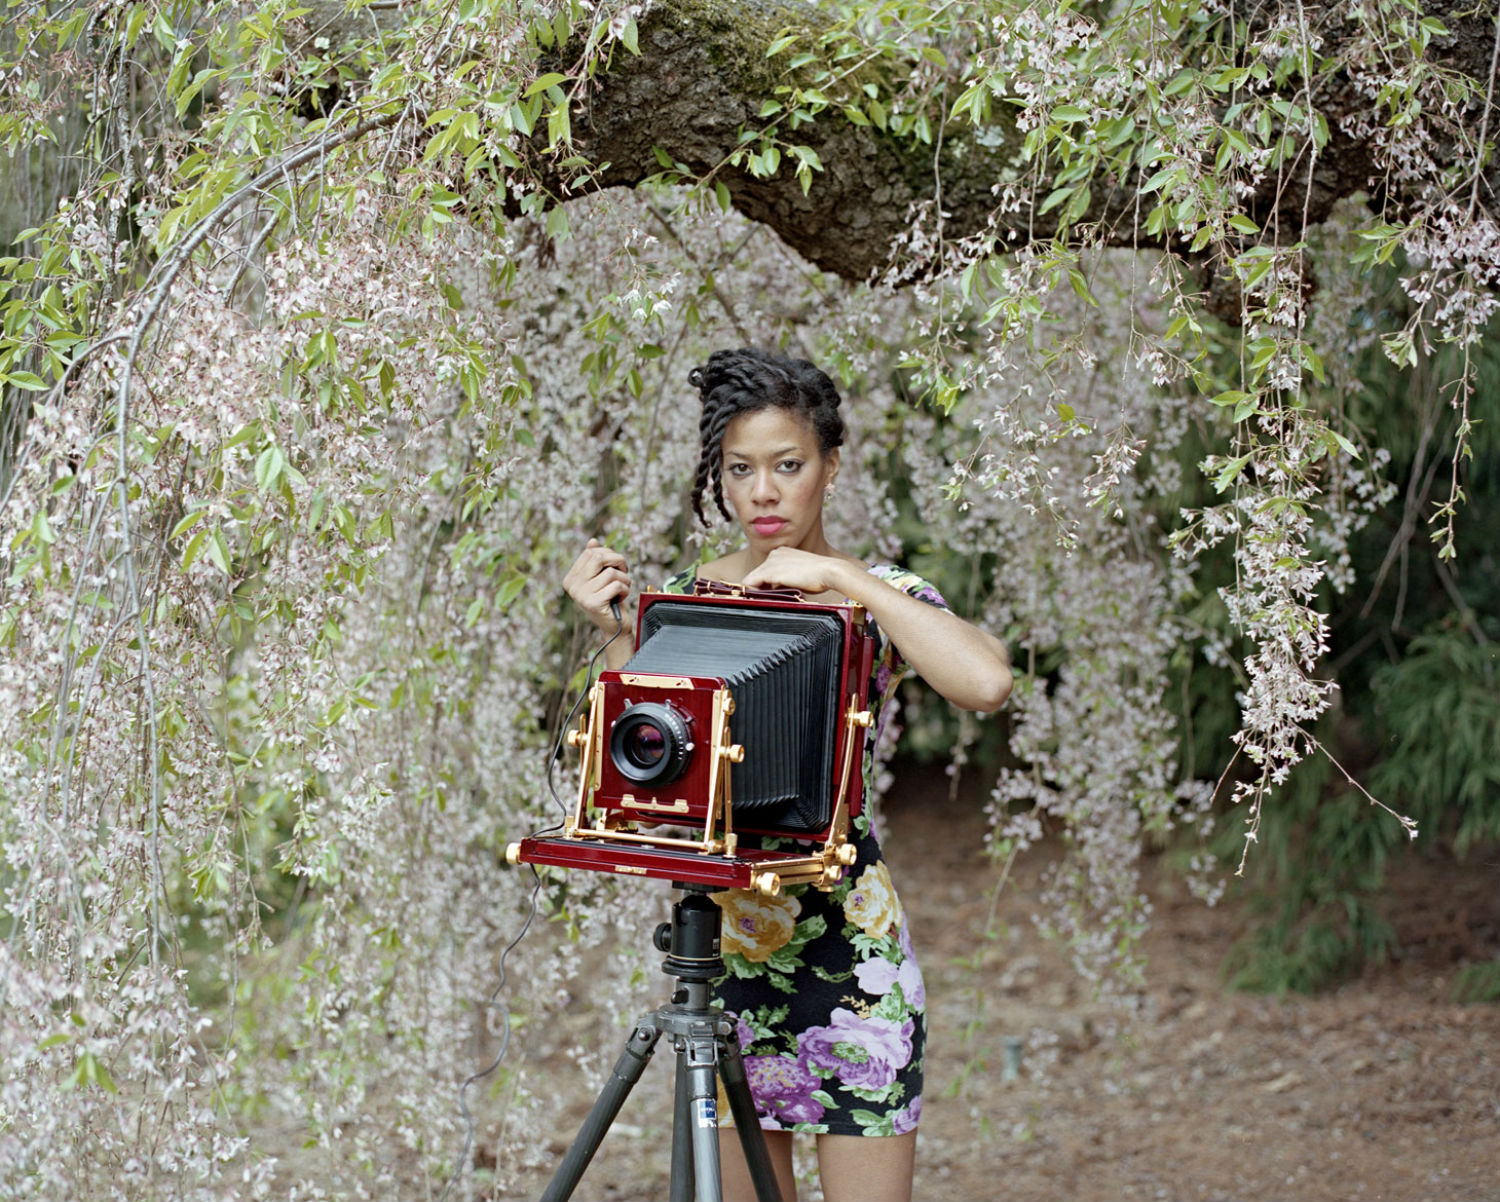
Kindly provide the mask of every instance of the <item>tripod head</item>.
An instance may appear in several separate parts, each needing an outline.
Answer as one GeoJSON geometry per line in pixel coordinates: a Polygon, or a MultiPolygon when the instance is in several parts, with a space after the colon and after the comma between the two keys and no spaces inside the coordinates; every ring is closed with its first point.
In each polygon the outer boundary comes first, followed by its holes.
{"type": "Polygon", "coordinates": [[[685,894],[672,906],[672,920],[658,925],[653,936],[653,946],[667,954],[662,965],[663,971],[686,983],[707,984],[723,976],[727,970],[721,955],[722,913],[718,904],[709,897],[710,887],[691,883],[673,882],[685,894]]]}

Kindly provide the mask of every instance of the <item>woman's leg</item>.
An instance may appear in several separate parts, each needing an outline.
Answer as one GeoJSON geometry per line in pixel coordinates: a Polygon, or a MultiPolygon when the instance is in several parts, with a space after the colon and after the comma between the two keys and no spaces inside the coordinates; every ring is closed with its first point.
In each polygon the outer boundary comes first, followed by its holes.
{"type": "Polygon", "coordinates": [[[821,1184],[827,1202],[911,1202],[916,1141],[916,1130],[902,1135],[883,1137],[839,1135],[821,1135],[817,1137],[817,1150],[821,1184]]]}
{"type": "MultiPolygon", "coordinates": [[[[723,1202],[758,1202],[737,1129],[722,1127],[718,1132],[720,1153],[723,1202]]],[[[793,1163],[793,1134],[787,1131],[762,1131],[782,1196],[782,1202],[796,1202],[796,1184],[793,1163]]]]}

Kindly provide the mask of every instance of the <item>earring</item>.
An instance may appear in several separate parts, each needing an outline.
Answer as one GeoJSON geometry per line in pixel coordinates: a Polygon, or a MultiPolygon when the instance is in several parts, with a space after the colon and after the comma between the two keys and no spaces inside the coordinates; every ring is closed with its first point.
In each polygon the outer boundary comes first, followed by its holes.
{"type": "Polygon", "coordinates": [[[826,501],[832,500],[835,494],[835,486],[833,482],[831,482],[825,486],[824,493],[825,502],[826,501]]]}

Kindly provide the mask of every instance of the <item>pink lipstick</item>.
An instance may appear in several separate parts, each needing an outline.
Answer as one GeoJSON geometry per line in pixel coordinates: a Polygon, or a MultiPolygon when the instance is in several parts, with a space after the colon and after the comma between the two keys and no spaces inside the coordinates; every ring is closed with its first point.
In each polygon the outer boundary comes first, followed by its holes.
{"type": "Polygon", "coordinates": [[[787,521],[779,517],[768,516],[758,518],[752,521],[751,525],[755,532],[764,537],[774,536],[788,525],[787,521]]]}

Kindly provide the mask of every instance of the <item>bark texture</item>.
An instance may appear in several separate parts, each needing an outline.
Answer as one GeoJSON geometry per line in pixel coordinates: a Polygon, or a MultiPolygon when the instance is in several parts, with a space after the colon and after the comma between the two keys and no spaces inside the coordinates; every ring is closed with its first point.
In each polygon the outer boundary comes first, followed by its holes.
{"type": "MultiPolygon", "coordinates": [[[[795,132],[792,139],[815,149],[825,167],[806,196],[787,162],[768,180],[725,165],[743,130],[761,130],[768,123],[757,115],[780,81],[781,60],[766,60],[765,47],[784,28],[816,32],[828,21],[817,9],[788,0],[659,0],[639,21],[640,57],[619,50],[574,119],[576,145],[594,162],[608,165],[594,180],[604,186],[632,186],[661,170],[653,146],[700,175],[715,169],[740,212],[769,226],[811,262],[844,278],[863,279],[886,268],[896,241],[909,231],[913,203],[931,202],[942,206],[945,238],[963,238],[996,220],[994,187],[1020,170],[1020,139],[1012,120],[979,130],[965,122],[949,125],[936,147],[851,123],[835,108],[795,132]]],[[[1378,178],[1372,151],[1339,131],[1339,117],[1369,103],[1336,77],[1315,102],[1327,117],[1333,137],[1311,166],[1303,162],[1294,181],[1272,182],[1249,205],[1260,224],[1295,231],[1323,219],[1338,200],[1365,191],[1397,213],[1410,199],[1378,178]]],[[[1431,54],[1441,65],[1481,81],[1490,80],[1496,35],[1496,0],[1475,9],[1444,0],[1432,6],[1453,33],[1435,43],[1431,54]]],[[[1135,227],[1137,180],[1094,181],[1094,204],[1086,219],[1102,222],[1124,245],[1148,242],[1135,227]]],[[[1013,244],[1055,233],[1053,218],[1024,210],[1003,216],[1013,244]]],[[[1494,214],[1500,177],[1491,163],[1480,185],[1480,204],[1494,214]]],[[[568,185],[538,157],[537,168],[548,185],[566,194],[568,185]]],[[[1247,20],[1265,19],[1247,6],[1247,20]]],[[[1490,137],[1500,121],[1491,115],[1490,137]]],[[[1483,110],[1472,113],[1476,129],[1483,110]]]]}

